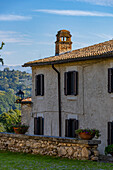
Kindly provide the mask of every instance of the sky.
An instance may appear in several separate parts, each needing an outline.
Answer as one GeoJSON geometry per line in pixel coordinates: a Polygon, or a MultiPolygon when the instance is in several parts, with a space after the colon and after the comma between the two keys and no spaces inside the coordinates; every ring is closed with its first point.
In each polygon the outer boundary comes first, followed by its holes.
{"type": "Polygon", "coordinates": [[[55,47],[56,35],[58,31],[64,29],[69,30],[72,36],[72,41],[73,43],[72,48],[73,50],[113,39],[113,0],[0,0],[0,44],[2,41],[6,44],[1,51],[0,49],[0,54],[4,61],[5,65],[22,65],[27,62],[55,55],[55,47]]]}

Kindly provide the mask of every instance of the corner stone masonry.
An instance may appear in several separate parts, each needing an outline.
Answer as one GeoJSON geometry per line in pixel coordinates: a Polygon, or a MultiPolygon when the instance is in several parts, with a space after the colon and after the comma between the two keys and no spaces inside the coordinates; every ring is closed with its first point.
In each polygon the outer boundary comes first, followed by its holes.
{"type": "Polygon", "coordinates": [[[0,150],[8,150],[14,152],[22,152],[36,154],[47,155],[54,156],[65,157],[73,159],[84,160],[90,160],[97,161],[99,156],[99,151],[97,150],[98,146],[101,142],[100,140],[80,140],[72,138],[53,137],[48,136],[26,135],[15,134],[7,133],[0,133],[0,150]]]}

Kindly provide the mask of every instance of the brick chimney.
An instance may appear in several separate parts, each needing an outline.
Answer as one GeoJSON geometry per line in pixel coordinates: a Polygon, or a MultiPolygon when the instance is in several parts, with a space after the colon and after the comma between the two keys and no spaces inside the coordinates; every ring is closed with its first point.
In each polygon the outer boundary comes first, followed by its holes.
{"type": "Polygon", "coordinates": [[[68,30],[62,30],[58,31],[58,32],[56,36],[56,43],[55,41],[56,46],[55,51],[55,55],[58,55],[65,52],[70,51],[72,50],[72,46],[71,37],[72,36],[68,30]]]}

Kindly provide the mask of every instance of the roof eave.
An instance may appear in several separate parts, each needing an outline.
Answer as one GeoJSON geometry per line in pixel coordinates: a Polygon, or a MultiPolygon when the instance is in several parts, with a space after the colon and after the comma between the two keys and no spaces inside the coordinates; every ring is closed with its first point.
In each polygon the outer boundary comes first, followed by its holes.
{"type": "Polygon", "coordinates": [[[32,102],[30,101],[23,101],[25,102],[21,102],[21,104],[32,104],[32,102]]]}
{"type": "Polygon", "coordinates": [[[48,65],[57,64],[61,64],[71,62],[83,61],[90,60],[98,59],[107,58],[112,58],[113,57],[113,53],[111,53],[107,52],[109,53],[104,54],[106,53],[100,55],[92,56],[80,57],[76,58],[72,58],[61,60],[52,61],[44,62],[40,62],[30,63],[26,63],[23,65],[21,66],[24,67],[30,67],[35,66],[48,65]]]}

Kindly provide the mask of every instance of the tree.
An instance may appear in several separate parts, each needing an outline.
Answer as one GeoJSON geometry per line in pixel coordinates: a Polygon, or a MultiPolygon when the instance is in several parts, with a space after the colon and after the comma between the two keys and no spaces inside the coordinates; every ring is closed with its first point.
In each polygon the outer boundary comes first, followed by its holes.
{"type": "MultiPolygon", "coordinates": [[[[6,43],[2,42],[0,49],[1,50],[5,44],[6,43]]],[[[4,63],[2,58],[0,58],[0,62],[2,63],[3,66],[4,63]]],[[[1,56],[1,55],[0,54],[0,56],[1,56]]]]}
{"type": "Polygon", "coordinates": [[[13,127],[12,129],[13,125],[19,124],[17,123],[21,123],[21,111],[16,109],[14,110],[10,109],[12,110],[7,111],[9,112],[4,112],[1,114],[0,115],[0,130],[3,131],[9,132],[13,132],[13,127]]]}

